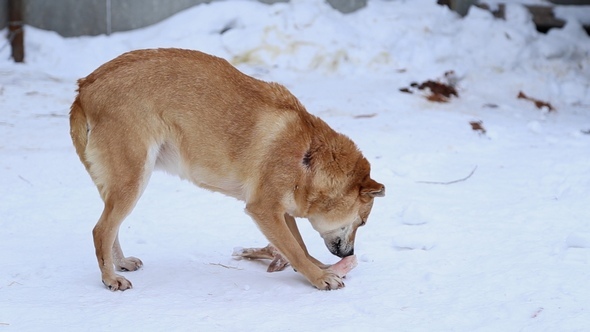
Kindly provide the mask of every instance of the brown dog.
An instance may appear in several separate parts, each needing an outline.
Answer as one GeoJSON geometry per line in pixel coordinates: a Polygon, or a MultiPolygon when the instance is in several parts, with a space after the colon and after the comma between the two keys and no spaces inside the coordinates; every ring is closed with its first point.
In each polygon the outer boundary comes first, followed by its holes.
{"type": "Polygon", "coordinates": [[[127,279],[115,273],[114,269],[132,271],[142,266],[141,260],[123,255],[118,238],[119,227],[139,199],[154,169],[161,169],[186,179],[201,187],[226,194],[246,202],[246,210],[267,238],[294,267],[319,289],[336,289],[344,286],[340,277],[308,254],[293,217],[306,217],[321,235],[330,251],[341,258],[352,254],[357,227],[365,224],[375,197],[384,195],[384,186],[370,179],[370,165],[350,139],[332,130],[325,122],[310,114],[288,90],[279,84],[263,82],[241,73],[225,60],[196,51],[176,49],[155,49],[128,52],[101,66],[88,76],[79,80],[78,94],[70,111],[71,136],[78,155],[97,187],[105,207],[93,231],[94,242],[103,283],[111,290],[125,290],[133,286],[127,279]]]}

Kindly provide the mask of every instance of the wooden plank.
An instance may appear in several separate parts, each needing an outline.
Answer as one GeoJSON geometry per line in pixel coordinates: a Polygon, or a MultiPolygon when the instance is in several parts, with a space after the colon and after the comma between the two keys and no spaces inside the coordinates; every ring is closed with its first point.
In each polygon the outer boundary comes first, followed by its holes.
{"type": "Polygon", "coordinates": [[[12,50],[12,56],[15,62],[24,62],[24,40],[23,17],[22,13],[23,11],[23,5],[22,0],[9,0],[9,23],[8,21],[9,28],[9,32],[8,37],[10,41],[12,50]]]}

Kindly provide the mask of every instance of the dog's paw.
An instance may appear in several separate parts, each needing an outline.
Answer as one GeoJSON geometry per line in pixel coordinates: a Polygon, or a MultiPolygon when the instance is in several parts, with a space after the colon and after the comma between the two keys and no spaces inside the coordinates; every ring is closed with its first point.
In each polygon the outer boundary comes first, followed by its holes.
{"type": "Polygon", "coordinates": [[[116,269],[119,271],[135,271],[139,269],[143,266],[143,262],[138,258],[129,256],[123,259],[115,262],[116,269]]]}
{"type": "Polygon", "coordinates": [[[313,283],[315,287],[321,290],[334,290],[339,289],[345,287],[345,285],[341,277],[334,273],[328,270],[323,273],[322,277],[317,280],[313,283]]]}
{"type": "Polygon", "coordinates": [[[102,283],[111,291],[115,291],[119,290],[124,291],[132,288],[132,284],[130,281],[123,277],[115,274],[113,277],[103,277],[102,283]]]}

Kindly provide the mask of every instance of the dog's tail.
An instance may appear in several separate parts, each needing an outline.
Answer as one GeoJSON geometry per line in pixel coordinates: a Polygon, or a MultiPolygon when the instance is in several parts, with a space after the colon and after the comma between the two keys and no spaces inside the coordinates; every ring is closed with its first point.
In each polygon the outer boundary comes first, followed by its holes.
{"type": "MultiPolygon", "coordinates": [[[[76,152],[88,172],[90,168],[90,164],[86,157],[86,149],[88,141],[88,131],[89,131],[86,114],[85,113],[80,100],[80,94],[78,93],[75,100],[72,105],[70,111],[70,133],[76,152]]],[[[78,85],[82,85],[82,80],[80,80],[78,85]]]]}

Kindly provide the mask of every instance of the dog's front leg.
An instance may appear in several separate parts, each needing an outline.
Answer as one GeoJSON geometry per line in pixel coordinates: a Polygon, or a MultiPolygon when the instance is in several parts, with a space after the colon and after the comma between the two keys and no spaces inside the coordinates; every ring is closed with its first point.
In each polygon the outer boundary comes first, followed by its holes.
{"type": "Polygon", "coordinates": [[[294,269],[305,276],[312,285],[321,290],[329,290],[343,288],[344,284],[341,277],[329,270],[322,269],[312,262],[290,229],[285,219],[285,215],[281,212],[277,212],[269,208],[267,204],[255,204],[249,203],[245,209],[255,221],[263,233],[267,238],[281,253],[290,263],[294,269]]]}
{"type": "Polygon", "coordinates": [[[288,214],[285,214],[284,216],[286,224],[293,235],[301,247],[304,251],[306,255],[314,264],[322,269],[328,269],[329,265],[324,264],[309,254],[309,253],[303,240],[297,225],[295,218],[288,214]]]}

